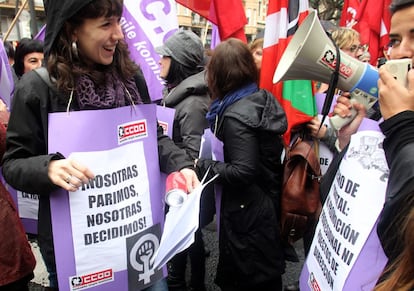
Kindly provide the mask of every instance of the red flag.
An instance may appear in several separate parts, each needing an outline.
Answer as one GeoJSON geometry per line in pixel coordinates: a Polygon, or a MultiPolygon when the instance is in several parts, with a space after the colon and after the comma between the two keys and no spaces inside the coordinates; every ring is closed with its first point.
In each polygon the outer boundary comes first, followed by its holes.
{"type": "Polygon", "coordinates": [[[389,7],[391,0],[363,0],[359,8],[355,18],[358,23],[358,28],[356,29],[360,32],[361,44],[369,44],[369,51],[371,55],[371,64],[376,65],[378,57],[384,57],[384,52],[387,48],[389,42],[389,38],[388,34],[390,29],[390,16],[389,7]]]}
{"type": "Polygon", "coordinates": [[[289,41],[297,29],[299,25],[308,14],[308,0],[269,0],[268,13],[267,12],[262,64],[260,82],[260,87],[271,91],[285,110],[288,122],[288,128],[284,136],[285,143],[289,145],[291,132],[292,128],[302,123],[310,121],[316,113],[311,81],[305,80],[280,82],[273,85],[273,75],[278,64],[289,41]]]}
{"type": "Polygon", "coordinates": [[[203,16],[218,27],[221,40],[224,40],[231,37],[238,38],[245,42],[247,42],[246,36],[244,30],[244,26],[247,22],[244,7],[241,0],[176,0],[176,2],[203,16]]]}
{"type": "Polygon", "coordinates": [[[339,25],[342,27],[348,27],[353,28],[357,30],[356,17],[360,4],[360,0],[345,0],[344,2],[340,20],[339,25]]]}

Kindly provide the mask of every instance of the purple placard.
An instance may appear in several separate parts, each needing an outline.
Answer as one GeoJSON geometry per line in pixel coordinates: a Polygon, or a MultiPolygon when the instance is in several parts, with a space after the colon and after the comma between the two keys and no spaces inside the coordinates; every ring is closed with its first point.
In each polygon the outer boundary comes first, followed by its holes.
{"type": "MultiPolygon", "coordinates": [[[[172,138],[173,126],[174,119],[175,113],[175,109],[166,107],[164,106],[157,106],[157,117],[159,125],[163,127],[164,133],[166,135],[172,138]]],[[[166,182],[167,174],[161,172],[161,178],[160,182],[161,192],[165,194],[166,182]]]]}
{"type": "MultiPolygon", "coordinates": [[[[130,145],[143,144],[143,152],[147,171],[149,187],[153,225],[129,237],[125,236],[125,245],[119,243],[119,248],[129,248],[127,252],[138,251],[135,245],[146,237],[146,242],[151,241],[150,245],[156,247],[156,238],[160,239],[161,231],[153,228],[162,224],[164,217],[163,205],[159,182],[160,174],[157,150],[156,117],[156,105],[141,105],[133,107],[127,107],[105,110],[82,111],[65,113],[54,113],[49,115],[49,152],[61,152],[66,157],[73,153],[79,153],[118,150],[122,150],[130,145]],[[144,119],[146,123],[146,137],[130,141],[120,145],[119,142],[125,135],[126,124],[142,123],[144,119]]],[[[110,268],[106,270],[96,270],[103,278],[107,277],[112,279],[102,284],[85,288],[80,288],[87,278],[91,279],[91,274],[76,274],[75,245],[73,238],[72,220],[68,192],[61,190],[51,194],[51,208],[57,269],[60,290],[83,290],[83,289],[104,291],[108,290],[134,290],[127,286],[135,284],[135,291],[144,287],[143,280],[147,284],[150,279],[154,281],[164,274],[155,271],[154,278],[142,264],[143,274],[137,274],[137,262],[133,263],[131,258],[140,258],[137,252],[134,256],[128,255],[128,269],[112,272],[110,268]]],[[[81,260],[86,264],[93,262],[98,258],[92,257],[86,257],[81,260]]],[[[111,255],[109,254],[108,264],[111,264],[111,255]]],[[[79,245],[79,241],[75,244],[79,245]]]]}
{"type": "Polygon", "coordinates": [[[14,88],[14,83],[10,65],[8,61],[8,57],[5,50],[3,43],[1,40],[0,47],[0,97],[6,105],[9,110],[10,110],[11,102],[13,94],[14,88]]]}
{"type": "Polygon", "coordinates": [[[22,223],[26,233],[33,234],[37,234],[37,215],[36,218],[22,218],[20,214],[21,210],[19,204],[18,191],[12,187],[5,181],[4,177],[0,174],[0,178],[3,184],[11,196],[19,213],[20,219],[22,223]]]}
{"type": "Polygon", "coordinates": [[[212,32],[210,48],[214,50],[217,45],[220,44],[221,41],[218,28],[215,24],[212,23],[212,32]]]}
{"type": "Polygon", "coordinates": [[[144,74],[148,87],[151,98],[154,101],[162,99],[163,82],[159,75],[160,71],[158,62],[161,57],[155,52],[154,48],[162,45],[178,28],[178,22],[175,10],[175,1],[168,0],[158,1],[140,0],[142,1],[132,0],[124,0],[124,10],[121,22],[127,44],[128,44],[132,59],[140,66],[144,74]]]}
{"type": "MultiPolygon", "coordinates": [[[[326,96],[326,93],[315,93],[315,101],[317,109],[317,111],[320,115],[322,112],[322,111],[326,96]]],[[[329,113],[333,112],[334,107],[336,103],[336,99],[337,99],[339,95],[334,95],[333,98],[329,111],[329,113]]]]}
{"type": "MultiPolygon", "coordinates": [[[[373,290],[378,279],[387,261],[387,257],[384,253],[377,234],[376,229],[377,224],[375,224],[364,246],[346,280],[343,290],[358,290],[369,291],[373,290]]],[[[305,263],[300,276],[300,290],[318,290],[316,286],[317,282],[313,281],[307,266],[305,263]]]]}
{"type": "Polygon", "coordinates": [[[45,38],[46,26],[45,24],[34,38],[35,39],[39,40],[44,41],[45,38]]]}
{"type": "Polygon", "coordinates": [[[173,129],[173,125],[175,113],[175,109],[163,106],[157,106],[157,117],[159,125],[163,126],[164,134],[172,138],[173,129]]]}
{"type": "MultiPolygon", "coordinates": [[[[372,227],[345,280],[342,290],[373,290],[378,279],[386,264],[387,260],[376,232],[378,217],[376,217],[372,227]]],[[[379,134],[369,135],[365,135],[360,135],[360,143],[351,144],[343,161],[350,159],[359,159],[365,166],[364,178],[369,177],[368,180],[373,179],[368,171],[376,171],[377,178],[388,170],[381,167],[381,165],[386,165],[384,153],[382,153],[382,160],[378,154],[383,149],[379,149],[382,139],[375,140],[374,136],[379,134]],[[376,142],[364,146],[364,137],[368,137],[373,136],[368,140],[376,142]],[[371,156],[373,160],[368,160],[364,154],[371,156]],[[368,167],[369,162],[373,162],[372,167],[368,167]],[[372,151],[375,147],[376,151],[372,151]]],[[[325,254],[320,255],[316,249],[312,248],[302,270],[300,278],[300,290],[323,290],[320,284],[334,283],[334,280],[330,274],[335,271],[331,264],[326,266],[322,258],[325,254]],[[308,259],[313,256],[318,257],[320,266],[310,265],[313,271],[309,270],[308,259]],[[319,277],[314,274],[324,269],[325,278],[319,277]],[[324,281],[319,284],[318,280],[324,281]]],[[[331,189],[327,200],[336,201],[340,201],[341,193],[336,189],[341,178],[349,175],[348,171],[356,171],[361,168],[352,168],[356,164],[346,165],[343,168],[339,167],[334,184],[331,189]]],[[[380,132],[380,130],[378,122],[370,119],[364,118],[357,132],[371,131],[380,132]]],[[[372,196],[370,202],[374,203],[372,199],[376,199],[375,203],[381,202],[385,193],[386,182],[382,181],[383,186],[376,188],[379,183],[375,183],[375,188],[366,197],[372,196]]],[[[339,219],[333,207],[329,209],[324,205],[318,225],[317,231],[322,220],[323,230],[330,229],[322,216],[339,219]]],[[[356,220],[362,220],[363,211],[358,211],[350,215],[356,220]]],[[[315,233],[314,242],[319,245],[323,239],[320,235],[315,233]]],[[[339,251],[341,244],[341,240],[338,240],[337,246],[339,251]]],[[[377,207],[373,205],[370,205],[370,212],[377,207]]],[[[368,209],[366,209],[365,217],[368,215],[368,209]]],[[[362,181],[355,180],[354,184],[362,181]]],[[[365,187],[362,183],[357,186],[365,187]]],[[[344,256],[345,252],[343,252],[341,260],[344,256]]],[[[350,211],[348,207],[346,211],[350,211]]]]}
{"type": "Polygon", "coordinates": [[[22,222],[26,233],[33,234],[37,235],[37,226],[38,224],[37,219],[21,218],[21,220],[22,222]]]}

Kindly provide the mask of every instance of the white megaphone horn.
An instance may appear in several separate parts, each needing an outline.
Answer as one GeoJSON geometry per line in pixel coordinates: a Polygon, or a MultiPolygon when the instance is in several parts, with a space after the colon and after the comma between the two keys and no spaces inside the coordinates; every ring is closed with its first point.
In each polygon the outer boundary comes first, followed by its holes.
{"type": "MultiPolygon", "coordinates": [[[[286,80],[310,80],[319,81],[325,83],[330,83],[331,75],[335,72],[336,62],[336,47],[331,40],[326,34],[318,18],[315,10],[312,10],[301,24],[286,48],[278,65],[274,74],[273,83],[286,80]]],[[[379,77],[377,69],[369,64],[360,61],[350,56],[345,53],[341,52],[340,57],[339,75],[337,85],[338,89],[351,92],[351,97],[364,104],[367,109],[371,107],[377,100],[378,94],[377,82],[379,77]]],[[[352,116],[348,118],[341,118],[338,116],[333,116],[330,120],[331,125],[336,129],[340,128],[351,121],[357,115],[354,109],[352,116]]]]}

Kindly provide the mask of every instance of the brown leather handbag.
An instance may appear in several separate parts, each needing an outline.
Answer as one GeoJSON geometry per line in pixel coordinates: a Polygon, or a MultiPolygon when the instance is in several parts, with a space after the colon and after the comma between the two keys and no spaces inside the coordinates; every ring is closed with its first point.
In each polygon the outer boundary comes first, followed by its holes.
{"type": "Polygon", "coordinates": [[[306,141],[299,137],[287,150],[284,162],[284,175],[281,202],[281,222],[282,238],[290,244],[302,238],[305,232],[315,224],[319,215],[321,208],[319,189],[320,184],[321,172],[318,156],[315,152],[313,141],[306,141]]]}

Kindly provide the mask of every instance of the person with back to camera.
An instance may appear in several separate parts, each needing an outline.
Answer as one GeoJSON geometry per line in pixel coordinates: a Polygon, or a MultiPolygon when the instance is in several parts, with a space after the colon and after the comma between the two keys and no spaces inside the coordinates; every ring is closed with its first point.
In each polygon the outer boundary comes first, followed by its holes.
{"type": "MultiPolygon", "coordinates": [[[[68,159],[58,153],[48,153],[48,114],[54,112],[107,109],[125,106],[132,106],[142,103],[142,98],[148,97],[148,90],[144,79],[136,80],[136,75],[143,77],[139,72],[139,67],[129,58],[129,54],[120,23],[123,7],[123,0],[74,0],[52,1],[45,1],[46,23],[45,52],[47,68],[54,89],[50,87],[35,71],[25,73],[17,85],[7,133],[7,150],[3,158],[3,174],[7,182],[16,189],[26,192],[39,194],[38,240],[41,253],[48,271],[51,290],[58,290],[51,221],[49,194],[60,188],[69,191],[75,191],[84,183],[95,176],[87,167],[72,159],[68,159]]],[[[187,187],[189,191],[199,184],[196,174],[192,169],[193,161],[166,136],[162,134],[163,130],[159,125],[157,133],[160,169],[167,173],[180,170],[186,178],[187,187]]],[[[160,280],[161,285],[166,280],[160,280]]]]}
{"type": "MultiPolygon", "coordinates": [[[[176,109],[173,124],[173,139],[176,145],[185,150],[192,159],[198,159],[202,135],[208,126],[206,116],[210,101],[207,84],[205,80],[204,59],[204,50],[200,37],[188,30],[179,30],[170,37],[162,46],[155,49],[161,56],[160,62],[160,77],[166,82],[165,94],[160,105],[176,109]]],[[[200,213],[200,227],[195,234],[195,241],[189,248],[174,256],[168,264],[168,285],[170,290],[187,290],[185,277],[187,261],[187,255],[190,259],[191,271],[189,289],[196,291],[205,291],[205,263],[204,244],[201,230],[207,223],[203,220],[212,220],[203,218],[212,210],[204,208],[214,203],[208,203],[207,199],[214,200],[214,192],[203,190],[200,213]]]]}
{"type": "Polygon", "coordinates": [[[209,175],[220,174],[216,181],[222,185],[222,189],[219,234],[219,259],[215,282],[223,291],[262,290],[282,290],[282,275],[285,269],[285,264],[282,246],[279,221],[280,211],[280,199],[283,169],[281,161],[281,154],[283,150],[283,142],[281,136],[288,128],[285,113],[272,94],[257,87],[258,74],[256,66],[248,46],[238,39],[231,38],[217,45],[207,66],[207,81],[211,93],[212,101],[207,117],[212,132],[223,144],[224,161],[217,161],[206,159],[195,160],[197,169],[203,174],[210,168],[209,175]]]}

